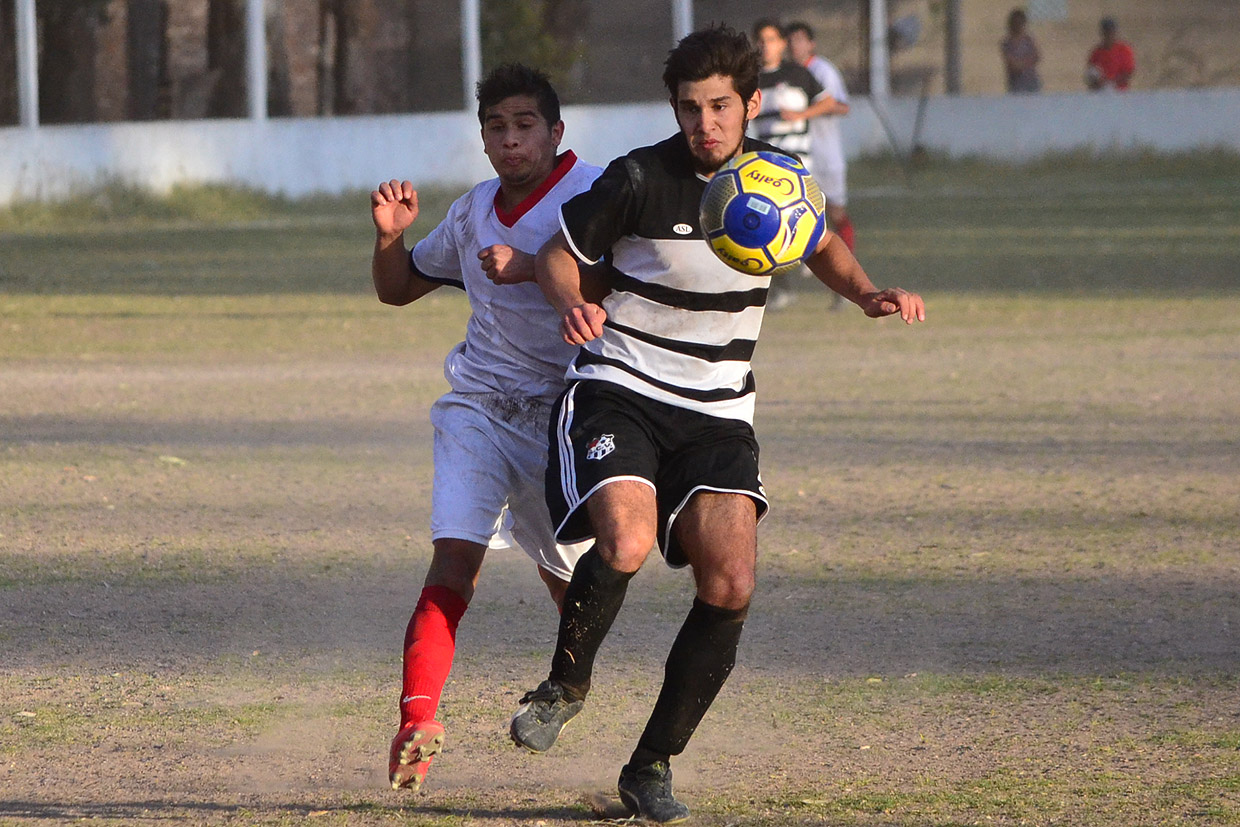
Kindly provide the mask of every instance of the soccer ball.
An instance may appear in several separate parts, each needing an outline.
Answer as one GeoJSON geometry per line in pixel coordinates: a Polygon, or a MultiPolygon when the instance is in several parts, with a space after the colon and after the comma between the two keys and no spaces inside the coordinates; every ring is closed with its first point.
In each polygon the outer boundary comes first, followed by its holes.
{"type": "Polygon", "coordinates": [[[815,250],[825,231],[825,200],[818,186],[802,163],[795,158],[768,151],[742,153],[717,171],[705,189],[700,206],[700,226],[710,248],[722,261],[740,272],[756,276],[768,276],[792,269],[815,250]]]}

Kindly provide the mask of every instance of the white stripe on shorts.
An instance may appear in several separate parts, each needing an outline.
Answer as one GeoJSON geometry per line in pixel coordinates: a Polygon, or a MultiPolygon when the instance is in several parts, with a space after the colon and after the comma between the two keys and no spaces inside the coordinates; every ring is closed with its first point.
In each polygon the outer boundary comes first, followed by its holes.
{"type": "Polygon", "coordinates": [[[576,386],[574,384],[567,392],[560,410],[557,426],[557,447],[561,468],[561,488],[570,515],[581,502],[576,489],[575,466],[571,440],[569,433],[571,426],[576,386]]]}

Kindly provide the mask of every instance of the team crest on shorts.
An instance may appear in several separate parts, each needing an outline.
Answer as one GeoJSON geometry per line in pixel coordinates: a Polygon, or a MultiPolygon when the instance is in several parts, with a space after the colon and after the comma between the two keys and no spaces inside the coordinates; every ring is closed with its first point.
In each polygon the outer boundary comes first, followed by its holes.
{"type": "Polygon", "coordinates": [[[589,441],[587,447],[586,460],[600,460],[615,450],[614,434],[603,434],[589,441]]]}

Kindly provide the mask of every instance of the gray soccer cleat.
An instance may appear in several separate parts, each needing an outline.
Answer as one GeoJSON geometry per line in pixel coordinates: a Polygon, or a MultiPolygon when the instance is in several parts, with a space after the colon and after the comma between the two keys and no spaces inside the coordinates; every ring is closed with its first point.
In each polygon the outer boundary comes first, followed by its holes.
{"type": "Polygon", "coordinates": [[[525,694],[521,699],[521,705],[514,714],[510,723],[510,736],[516,744],[532,752],[541,753],[553,746],[564,727],[584,706],[584,700],[572,700],[565,696],[563,688],[553,680],[545,680],[534,690],[525,694]]]}
{"type": "Polygon", "coordinates": [[[661,760],[649,765],[637,767],[626,765],[622,768],[618,783],[618,789],[621,800],[630,811],[646,820],[662,824],[673,824],[688,820],[690,813],[689,808],[675,798],[672,792],[672,775],[669,765],[661,760]]]}

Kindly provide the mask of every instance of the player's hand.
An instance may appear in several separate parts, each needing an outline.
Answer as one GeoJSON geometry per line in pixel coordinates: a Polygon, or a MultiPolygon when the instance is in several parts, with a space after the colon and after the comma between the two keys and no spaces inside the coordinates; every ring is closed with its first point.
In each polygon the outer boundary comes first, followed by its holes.
{"type": "Polygon", "coordinates": [[[908,324],[925,320],[925,309],[924,302],[920,295],[897,288],[890,288],[862,296],[860,305],[868,317],[876,318],[898,314],[908,324]]]}
{"type": "Polygon", "coordinates": [[[602,335],[603,324],[607,317],[606,311],[598,304],[586,302],[572,307],[565,313],[562,322],[562,332],[564,340],[569,344],[580,345],[597,338],[602,335]]]}
{"type": "Polygon", "coordinates": [[[535,281],[534,256],[506,245],[496,244],[479,251],[478,256],[483,270],[488,279],[497,285],[516,284],[535,281]]]}
{"type": "Polygon", "coordinates": [[[804,120],[805,116],[804,110],[784,110],[782,108],[779,112],[779,116],[782,121],[789,122],[804,120]]]}
{"type": "Polygon", "coordinates": [[[394,179],[388,182],[381,183],[377,189],[371,193],[372,217],[377,231],[380,235],[392,237],[400,235],[416,220],[419,211],[417,193],[410,181],[399,182],[394,179]]]}

